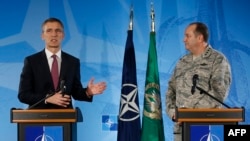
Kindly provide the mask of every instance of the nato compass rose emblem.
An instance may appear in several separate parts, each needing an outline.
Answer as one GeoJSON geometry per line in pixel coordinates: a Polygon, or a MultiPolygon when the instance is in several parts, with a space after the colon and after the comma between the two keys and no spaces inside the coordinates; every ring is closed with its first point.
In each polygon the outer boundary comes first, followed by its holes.
{"type": "Polygon", "coordinates": [[[204,136],[201,137],[200,141],[220,141],[219,137],[214,134],[213,134],[210,132],[211,126],[209,126],[209,133],[204,135],[204,136]]]}
{"type": "Polygon", "coordinates": [[[120,108],[119,115],[119,119],[122,121],[132,121],[138,118],[139,118],[139,109],[138,105],[136,101],[138,89],[136,85],[134,84],[123,84],[123,90],[125,89],[127,93],[123,94],[121,94],[120,108]]]}
{"type": "Polygon", "coordinates": [[[36,141],[53,141],[55,140],[51,137],[45,134],[45,125],[43,128],[43,134],[39,136],[34,140],[36,141]]]}
{"type": "Polygon", "coordinates": [[[105,122],[105,125],[109,128],[113,127],[114,125],[114,121],[113,120],[109,118],[109,120],[108,118],[105,122]]]}

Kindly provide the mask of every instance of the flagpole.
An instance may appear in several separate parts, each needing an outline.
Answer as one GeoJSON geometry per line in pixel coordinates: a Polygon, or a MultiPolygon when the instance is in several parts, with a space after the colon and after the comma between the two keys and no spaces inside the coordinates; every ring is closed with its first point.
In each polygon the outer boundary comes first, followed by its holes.
{"type": "Polygon", "coordinates": [[[133,6],[131,6],[130,11],[130,16],[129,29],[127,30],[133,30],[133,6]]]}
{"type": "Polygon", "coordinates": [[[141,141],[165,141],[164,130],[162,115],[162,107],[160,91],[159,73],[158,69],[157,52],[156,48],[155,31],[155,14],[153,4],[153,2],[151,2],[150,16],[151,20],[150,42],[149,43],[148,57],[146,75],[145,87],[144,100],[144,104],[142,122],[142,132],[141,141]]]}
{"type": "Polygon", "coordinates": [[[155,32],[155,14],[153,4],[153,2],[151,2],[151,11],[150,15],[151,19],[151,32],[155,32]]]}
{"type": "Polygon", "coordinates": [[[120,106],[119,111],[118,122],[117,141],[140,141],[141,135],[140,111],[139,103],[138,88],[137,84],[136,67],[135,52],[133,40],[133,10],[132,5],[130,9],[129,21],[126,44],[125,48],[123,64],[122,75],[122,84],[121,91],[120,106]]]}

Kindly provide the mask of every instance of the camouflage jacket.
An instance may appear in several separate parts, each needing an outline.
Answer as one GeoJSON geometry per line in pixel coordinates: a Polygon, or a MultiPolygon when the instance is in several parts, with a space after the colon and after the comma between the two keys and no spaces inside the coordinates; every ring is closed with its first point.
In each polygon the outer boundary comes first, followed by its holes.
{"type": "Polygon", "coordinates": [[[200,56],[194,60],[191,54],[188,54],[181,58],[177,64],[168,84],[168,89],[166,95],[166,106],[167,114],[171,117],[173,116],[175,111],[175,107],[198,108],[212,108],[219,107],[222,105],[215,100],[204,94],[200,94],[200,92],[197,88],[193,94],[191,92],[191,88],[193,84],[192,79],[195,74],[199,75],[198,76],[197,86],[201,88],[219,100],[223,101],[228,95],[229,89],[231,82],[231,68],[229,63],[226,57],[221,53],[217,51],[210,46],[208,46],[204,53],[200,56]]]}

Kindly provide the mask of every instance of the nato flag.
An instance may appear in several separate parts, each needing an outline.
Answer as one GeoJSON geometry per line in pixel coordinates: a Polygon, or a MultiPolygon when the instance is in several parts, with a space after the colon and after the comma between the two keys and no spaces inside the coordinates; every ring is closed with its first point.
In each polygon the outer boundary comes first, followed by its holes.
{"type": "Polygon", "coordinates": [[[138,95],[138,91],[136,73],[135,53],[134,49],[133,38],[133,30],[128,30],[128,32],[125,50],[123,66],[122,81],[121,96],[120,101],[120,105],[118,121],[118,128],[117,141],[140,141],[141,131],[140,116],[138,95]]]}

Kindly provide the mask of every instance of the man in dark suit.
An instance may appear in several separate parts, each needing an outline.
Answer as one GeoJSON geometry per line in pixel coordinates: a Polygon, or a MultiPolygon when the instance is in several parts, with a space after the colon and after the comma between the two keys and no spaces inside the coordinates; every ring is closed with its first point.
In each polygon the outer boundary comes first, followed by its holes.
{"type": "Polygon", "coordinates": [[[106,82],[101,82],[94,84],[94,80],[95,79],[91,78],[86,88],[83,87],[80,80],[80,60],[77,58],[66,53],[61,50],[61,43],[64,37],[64,30],[63,23],[59,19],[55,18],[48,18],[42,25],[42,33],[41,37],[45,42],[45,49],[35,54],[29,56],[25,58],[20,80],[18,96],[19,100],[23,103],[28,104],[30,108],[72,108],[71,96],[76,100],[85,101],[91,102],[94,95],[102,94],[106,87],[106,82]],[[57,65],[55,65],[57,69],[55,79],[58,80],[54,81],[51,73],[54,59],[56,59],[57,65]],[[53,55],[57,56],[54,58],[50,57],[53,55]]]}

